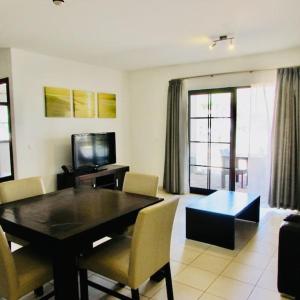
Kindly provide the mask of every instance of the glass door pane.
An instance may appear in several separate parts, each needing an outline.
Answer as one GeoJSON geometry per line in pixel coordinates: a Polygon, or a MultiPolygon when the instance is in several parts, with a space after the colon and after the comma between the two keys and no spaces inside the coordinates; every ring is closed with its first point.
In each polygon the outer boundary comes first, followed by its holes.
{"type": "Polygon", "coordinates": [[[10,146],[9,142],[1,142],[0,140],[0,178],[3,177],[7,177],[12,175],[11,165],[10,158],[10,146]]]}
{"type": "Polygon", "coordinates": [[[231,150],[232,146],[231,141],[232,132],[231,128],[232,124],[232,110],[234,89],[222,89],[202,92],[191,92],[189,97],[190,121],[189,125],[190,141],[190,188],[192,192],[208,193],[220,189],[228,189],[232,188],[231,164],[231,150]]]}
{"type": "Polygon", "coordinates": [[[237,88],[237,107],[236,138],[236,143],[235,174],[236,182],[235,181],[236,191],[247,192],[248,180],[248,162],[250,142],[250,127],[251,95],[251,88],[237,88]]]}

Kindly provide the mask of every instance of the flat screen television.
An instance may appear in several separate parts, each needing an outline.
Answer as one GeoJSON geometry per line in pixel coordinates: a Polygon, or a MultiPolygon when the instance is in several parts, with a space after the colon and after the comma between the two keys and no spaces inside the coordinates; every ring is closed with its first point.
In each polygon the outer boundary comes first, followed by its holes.
{"type": "Polygon", "coordinates": [[[116,163],[115,132],[108,132],[106,133],[95,133],[79,134],[75,134],[71,135],[72,145],[73,170],[91,171],[99,169],[103,166],[111,164],[116,163]]]}

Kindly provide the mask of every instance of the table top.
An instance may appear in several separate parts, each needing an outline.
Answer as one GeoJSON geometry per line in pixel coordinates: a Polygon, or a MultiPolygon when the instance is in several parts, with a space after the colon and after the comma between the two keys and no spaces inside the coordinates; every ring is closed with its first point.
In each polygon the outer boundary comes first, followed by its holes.
{"type": "Polygon", "coordinates": [[[257,195],[238,192],[230,191],[220,190],[213,193],[208,196],[195,199],[187,206],[187,208],[209,212],[214,213],[231,216],[237,216],[239,213],[253,202],[260,197],[257,195]]]}
{"type": "Polygon", "coordinates": [[[112,190],[104,189],[78,189],[71,188],[63,190],[0,205],[0,224],[6,227],[11,227],[12,235],[17,228],[21,231],[29,232],[48,237],[55,240],[62,240],[67,239],[75,235],[106,224],[121,217],[134,213],[138,213],[139,210],[150,205],[154,204],[163,200],[159,198],[139,195],[112,190]]]}

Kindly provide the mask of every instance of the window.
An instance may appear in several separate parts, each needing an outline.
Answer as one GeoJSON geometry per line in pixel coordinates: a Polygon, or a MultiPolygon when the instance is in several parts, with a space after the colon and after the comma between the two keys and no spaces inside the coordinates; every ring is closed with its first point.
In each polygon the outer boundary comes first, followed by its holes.
{"type": "Polygon", "coordinates": [[[8,77],[4,79],[0,79],[0,182],[14,179],[13,164],[12,142],[11,131],[11,119],[10,110],[9,87],[9,82],[8,77]]]}

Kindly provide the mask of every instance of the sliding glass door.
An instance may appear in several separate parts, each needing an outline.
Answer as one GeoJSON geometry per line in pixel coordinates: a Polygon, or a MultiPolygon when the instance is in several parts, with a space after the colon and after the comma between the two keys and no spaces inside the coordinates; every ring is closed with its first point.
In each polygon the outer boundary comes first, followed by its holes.
{"type": "Polygon", "coordinates": [[[190,191],[198,193],[208,194],[216,190],[223,189],[235,190],[235,150],[236,106],[236,90],[232,88],[224,89],[193,91],[189,92],[189,114],[190,172],[190,191]]]}
{"type": "Polygon", "coordinates": [[[197,193],[208,194],[219,189],[234,190],[246,192],[248,188],[248,164],[250,144],[250,114],[252,111],[252,116],[259,114],[251,106],[251,88],[247,87],[231,88],[195,91],[189,91],[189,144],[190,152],[189,169],[190,191],[197,193]]]}

